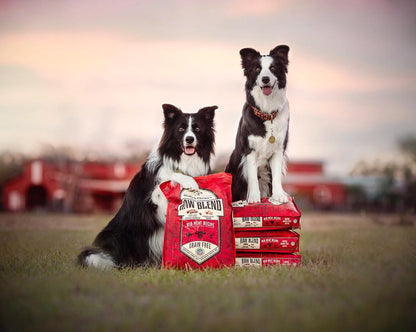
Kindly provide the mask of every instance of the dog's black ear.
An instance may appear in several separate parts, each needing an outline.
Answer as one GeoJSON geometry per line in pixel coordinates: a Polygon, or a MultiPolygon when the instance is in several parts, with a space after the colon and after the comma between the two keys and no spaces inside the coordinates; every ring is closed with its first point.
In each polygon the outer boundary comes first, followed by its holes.
{"type": "Polygon", "coordinates": [[[217,106],[208,106],[210,107],[205,107],[199,110],[198,113],[198,114],[202,116],[202,118],[206,120],[208,122],[212,122],[215,115],[215,110],[219,107],[217,106]]]}
{"type": "Polygon", "coordinates": [[[242,62],[242,67],[245,69],[249,67],[253,61],[254,60],[260,57],[261,55],[259,52],[254,49],[250,48],[244,48],[240,50],[240,54],[242,62]]]}
{"type": "Polygon", "coordinates": [[[276,59],[280,60],[283,64],[288,65],[289,61],[288,62],[288,57],[289,47],[286,45],[279,45],[270,51],[269,55],[276,59]]]}
{"type": "Polygon", "coordinates": [[[182,114],[182,111],[180,109],[173,105],[169,104],[163,104],[162,107],[164,112],[165,122],[169,122],[174,120],[175,118],[181,114],[182,114]]]}

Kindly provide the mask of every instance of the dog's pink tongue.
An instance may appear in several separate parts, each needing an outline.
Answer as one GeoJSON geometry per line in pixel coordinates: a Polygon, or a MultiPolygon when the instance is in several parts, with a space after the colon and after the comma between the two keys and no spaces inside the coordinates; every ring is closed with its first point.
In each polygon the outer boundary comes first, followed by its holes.
{"type": "Polygon", "coordinates": [[[185,153],[188,155],[192,155],[195,151],[195,147],[189,146],[187,147],[185,147],[185,153]]]}
{"type": "Polygon", "coordinates": [[[272,92],[272,87],[268,86],[266,86],[262,88],[262,92],[266,95],[270,95],[272,92]]]}

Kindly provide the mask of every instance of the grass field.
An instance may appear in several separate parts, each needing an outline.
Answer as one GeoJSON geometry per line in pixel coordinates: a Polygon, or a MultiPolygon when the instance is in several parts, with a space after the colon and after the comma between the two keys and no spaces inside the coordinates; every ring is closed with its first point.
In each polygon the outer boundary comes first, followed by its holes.
{"type": "Polygon", "coordinates": [[[78,269],[75,265],[75,258],[80,248],[91,243],[98,230],[107,223],[109,216],[84,217],[55,215],[18,215],[0,214],[0,331],[244,331],[411,331],[416,329],[416,229],[414,225],[399,226],[399,218],[333,214],[327,215],[309,213],[302,217],[301,244],[302,266],[298,268],[234,269],[189,272],[153,269],[119,270],[105,272],[78,269]]]}

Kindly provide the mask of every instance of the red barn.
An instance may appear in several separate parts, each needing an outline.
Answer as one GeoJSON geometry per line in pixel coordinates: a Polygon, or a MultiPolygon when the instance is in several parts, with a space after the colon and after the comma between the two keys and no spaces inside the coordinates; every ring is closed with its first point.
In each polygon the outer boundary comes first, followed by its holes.
{"type": "Polygon", "coordinates": [[[3,206],[6,211],[22,211],[38,209],[46,209],[60,211],[91,212],[103,210],[112,212],[118,208],[130,181],[140,169],[140,164],[93,162],[83,162],[79,163],[73,162],[58,163],[41,160],[33,160],[25,165],[23,174],[7,182],[3,187],[3,206]]]}
{"type": "Polygon", "coordinates": [[[283,178],[283,186],[288,193],[314,208],[331,208],[344,207],[346,199],[345,186],[339,179],[325,175],[322,162],[318,161],[306,161],[304,162],[290,162],[288,165],[288,171],[286,177],[283,178]]]}
{"type": "MultiPolygon", "coordinates": [[[[135,163],[107,162],[68,162],[60,163],[41,160],[33,160],[25,165],[23,173],[19,176],[7,182],[3,187],[3,208],[7,211],[23,211],[41,209],[56,211],[79,212],[88,213],[100,211],[114,212],[120,207],[122,199],[133,176],[140,170],[141,164],[135,163]]],[[[288,164],[288,174],[283,180],[284,189],[300,202],[316,208],[330,208],[343,206],[345,202],[345,194],[344,185],[339,180],[328,177],[324,173],[322,162],[292,162],[288,164]]]]}

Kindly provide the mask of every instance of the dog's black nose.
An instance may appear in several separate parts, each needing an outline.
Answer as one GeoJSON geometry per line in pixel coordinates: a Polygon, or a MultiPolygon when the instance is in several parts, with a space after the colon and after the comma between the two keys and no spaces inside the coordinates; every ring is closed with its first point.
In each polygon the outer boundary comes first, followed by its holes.
{"type": "Polygon", "coordinates": [[[191,144],[194,142],[194,137],[190,136],[187,136],[185,139],[186,143],[191,144]]]}
{"type": "Polygon", "coordinates": [[[270,78],[268,76],[264,76],[263,78],[262,76],[262,81],[265,85],[266,84],[270,82],[270,78]]]}

